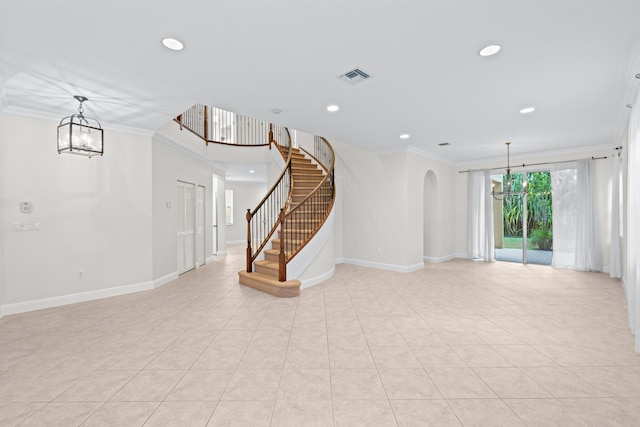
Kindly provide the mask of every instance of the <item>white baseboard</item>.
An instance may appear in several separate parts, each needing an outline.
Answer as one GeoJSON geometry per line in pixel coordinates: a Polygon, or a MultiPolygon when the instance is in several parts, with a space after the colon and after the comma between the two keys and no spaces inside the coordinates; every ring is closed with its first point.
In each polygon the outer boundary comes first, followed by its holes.
{"type": "Polygon", "coordinates": [[[343,258],[343,263],[361,266],[374,268],[384,270],[406,273],[413,272],[424,268],[424,263],[418,263],[413,265],[405,266],[368,261],[345,258],[343,258]]]}
{"type": "Polygon", "coordinates": [[[236,245],[246,243],[246,240],[235,240],[233,241],[226,241],[226,244],[229,245],[236,245]]]}
{"type": "Polygon", "coordinates": [[[164,276],[154,280],[153,283],[153,288],[155,289],[178,278],[178,272],[176,271],[164,276]]]}
{"type": "Polygon", "coordinates": [[[4,305],[0,309],[4,315],[16,314],[66,305],[121,295],[154,289],[155,282],[150,281],[141,283],[110,288],[53,297],[4,305]]]}
{"type": "Polygon", "coordinates": [[[455,256],[455,258],[469,259],[472,257],[468,255],[470,254],[464,253],[456,253],[455,256]]]}
{"type": "Polygon", "coordinates": [[[445,255],[447,256],[437,257],[430,257],[424,256],[423,258],[425,262],[436,263],[440,263],[444,262],[449,261],[456,258],[456,254],[445,255]]]}
{"type": "Polygon", "coordinates": [[[335,265],[330,270],[318,276],[312,278],[301,280],[301,285],[300,289],[304,289],[321,283],[327,280],[334,275],[335,271],[335,265]]]}
{"type": "Polygon", "coordinates": [[[219,256],[226,256],[227,254],[227,252],[225,251],[217,251],[216,255],[219,256]]]}
{"type": "Polygon", "coordinates": [[[212,255],[212,256],[206,258],[205,263],[206,264],[210,263],[211,262],[215,259],[216,255],[212,255]]]}

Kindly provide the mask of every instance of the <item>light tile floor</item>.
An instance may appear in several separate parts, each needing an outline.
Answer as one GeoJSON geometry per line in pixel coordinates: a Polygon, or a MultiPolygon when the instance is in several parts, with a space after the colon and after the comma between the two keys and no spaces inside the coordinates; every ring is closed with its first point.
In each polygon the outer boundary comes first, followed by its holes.
{"type": "Polygon", "coordinates": [[[427,264],[424,269],[407,275],[341,264],[328,282],[302,291],[299,298],[278,299],[238,285],[237,272],[242,268],[243,247],[229,247],[229,254],[156,290],[6,317],[0,320],[0,426],[206,426],[306,426],[461,426],[614,426],[640,426],[640,357],[633,352],[633,338],[627,326],[625,297],[620,283],[601,274],[575,272],[540,266],[458,260],[440,264],[427,264]]]}

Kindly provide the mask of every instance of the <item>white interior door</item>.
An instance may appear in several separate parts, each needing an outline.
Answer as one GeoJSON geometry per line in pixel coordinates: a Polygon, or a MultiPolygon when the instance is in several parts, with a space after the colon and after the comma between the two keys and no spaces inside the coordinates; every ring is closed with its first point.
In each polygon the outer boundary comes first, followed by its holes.
{"type": "Polygon", "coordinates": [[[195,268],[195,185],[190,183],[178,182],[177,193],[178,214],[177,239],[177,265],[178,275],[195,268]]]}
{"type": "Polygon", "coordinates": [[[212,251],[213,255],[217,255],[218,249],[218,236],[217,205],[217,178],[214,174],[212,177],[212,251]]]}
{"type": "Polygon", "coordinates": [[[178,182],[177,191],[177,271],[179,275],[185,271],[184,252],[185,238],[184,240],[185,220],[185,188],[182,183],[178,182]]]}
{"type": "Polygon", "coordinates": [[[195,256],[196,268],[205,264],[205,246],[204,229],[205,207],[204,198],[205,200],[205,190],[204,186],[197,185],[196,190],[195,222],[196,235],[195,236],[195,256]]]}

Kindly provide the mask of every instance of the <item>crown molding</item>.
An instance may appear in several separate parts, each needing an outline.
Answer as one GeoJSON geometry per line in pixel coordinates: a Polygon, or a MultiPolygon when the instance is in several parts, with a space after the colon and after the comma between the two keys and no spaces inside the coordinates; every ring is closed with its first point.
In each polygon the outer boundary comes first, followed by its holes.
{"type": "Polygon", "coordinates": [[[227,167],[220,163],[212,160],[200,154],[193,151],[182,145],[170,138],[158,133],[155,133],[152,138],[153,142],[157,142],[174,149],[188,156],[220,171],[226,171],[227,167]]]}
{"type": "MultiPolygon", "coordinates": [[[[56,116],[49,112],[37,111],[9,105],[1,111],[3,112],[1,113],[40,120],[52,121],[59,123],[63,115],[58,115],[56,116]]],[[[100,123],[104,131],[113,131],[144,136],[151,137],[156,133],[147,129],[130,127],[101,121],[100,123]]]]}

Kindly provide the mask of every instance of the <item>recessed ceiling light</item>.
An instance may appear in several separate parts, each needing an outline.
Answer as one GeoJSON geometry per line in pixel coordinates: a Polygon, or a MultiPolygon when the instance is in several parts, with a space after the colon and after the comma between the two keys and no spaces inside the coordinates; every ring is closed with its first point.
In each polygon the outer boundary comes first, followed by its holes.
{"type": "Polygon", "coordinates": [[[400,137],[402,139],[406,139],[410,138],[410,135],[408,134],[401,134],[400,137]]]}
{"type": "Polygon", "coordinates": [[[276,109],[272,109],[271,112],[276,115],[280,114],[283,111],[280,109],[274,108],[276,109]]]}
{"type": "Polygon", "coordinates": [[[330,112],[336,112],[338,111],[340,107],[337,105],[331,105],[327,106],[327,111],[330,112]]]}
{"type": "Polygon", "coordinates": [[[478,53],[479,55],[484,57],[491,56],[497,53],[501,50],[501,46],[499,45],[490,45],[481,49],[478,53]]]}
{"type": "Polygon", "coordinates": [[[533,107],[528,107],[520,110],[521,115],[522,114],[526,114],[531,113],[535,111],[535,108],[533,107]]]}
{"type": "Polygon", "coordinates": [[[178,40],[177,39],[169,38],[165,38],[162,40],[162,44],[167,48],[171,50],[179,51],[184,49],[184,44],[178,40]]]}
{"type": "Polygon", "coordinates": [[[443,143],[438,143],[439,146],[448,146],[451,144],[448,142],[441,142],[443,143]]]}
{"type": "Polygon", "coordinates": [[[255,170],[249,170],[250,175],[251,174],[254,174],[255,172],[255,170]]]}

